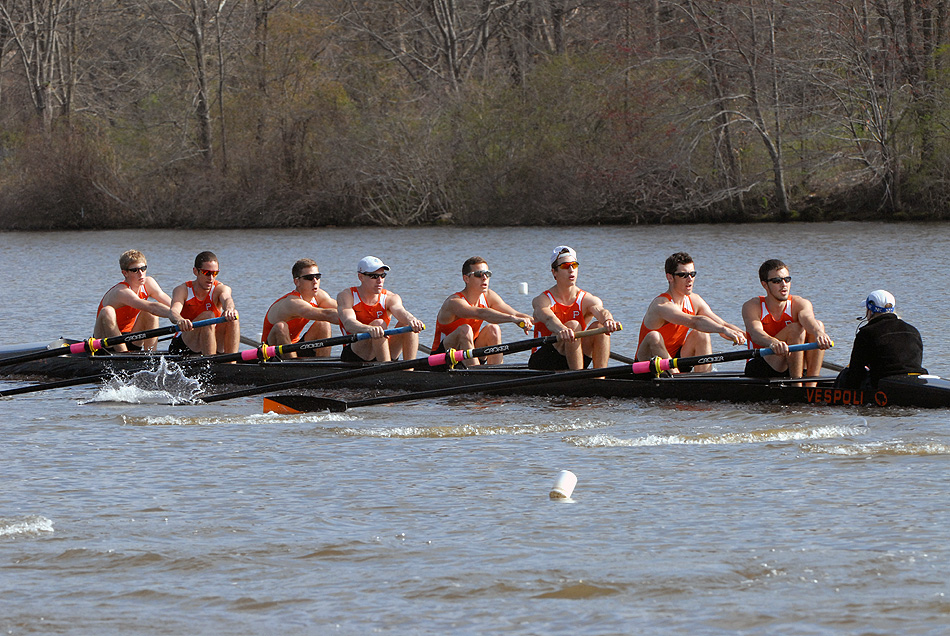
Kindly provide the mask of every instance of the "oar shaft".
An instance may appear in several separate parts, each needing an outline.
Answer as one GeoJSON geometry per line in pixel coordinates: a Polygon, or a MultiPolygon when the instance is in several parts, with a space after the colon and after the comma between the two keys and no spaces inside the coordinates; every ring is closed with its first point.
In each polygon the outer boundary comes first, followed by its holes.
{"type": "MultiPolygon", "coordinates": [[[[163,335],[176,333],[179,329],[177,325],[166,326],[140,332],[133,333],[93,340],[90,346],[94,349],[103,349],[163,335]]],[[[221,316],[193,322],[192,325],[195,329],[207,326],[214,325],[227,321],[226,316],[221,316]]],[[[76,353],[79,351],[70,351],[76,353]]]]}
{"type": "MultiPolygon", "coordinates": [[[[261,360],[267,360],[291,352],[315,350],[340,345],[344,345],[371,338],[369,332],[343,335],[319,340],[303,341],[281,345],[260,345],[254,349],[246,350],[231,354],[220,354],[186,359],[185,362],[203,362],[219,363],[237,361],[247,362],[261,360]]],[[[387,330],[383,333],[387,336],[395,335],[412,331],[411,325],[387,330]]]]}
{"type": "MultiPolygon", "coordinates": [[[[258,387],[251,387],[230,392],[212,395],[201,398],[204,402],[213,402],[310,385],[321,385],[358,377],[366,377],[406,369],[425,366],[433,367],[444,366],[447,362],[447,354],[441,353],[415,359],[386,363],[339,372],[287,381],[258,387]]],[[[543,344],[556,342],[557,336],[553,335],[514,343],[497,345],[462,351],[456,351],[454,357],[456,361],[498,353],[508,353],[526,350],[543,344]]],[[[583,337],[606,332],[606,327],[575,333],[575,337],[583,337]]]]}
{"type": "Polygon", "coordinates": [[[0,397],[10,396],[42,391],[44,390],[93,383],[106,376],[108,374],[97,374],[93,375],[74,378],[46,383],[29,385],[0,391],[0,397]]]}
{"type": "MultiPolygon", "coordinates": [[[[626,376],[653,372],[652,361],[645,361],[622,366],[550,373],[528,378],[505,380],[465,386],[462,390],[458,387],[450,387],[399,395],[364,399],[345,403],[347,409],[351,408],[456,395],[464,391],[467,394],[498,391],[542,384],[554,384],[601,377],[626,376]]],[[[762,348],[713,354],[679,359],[679,363],[687,363],[691,366],[716,362],[744,359],[773,354],[771,348],[762,348]]],[[[801,345],[789,345],[790,351],[798,351],[818,348],[818,343],[808,343],[801,345]]],[[[661,370],[676,368],[677,359],[673,359],[670,365],[671,360],[662,360],[661,370]]]]}
{"type": "MultiPolygon", "coordinates": [[[[177,332],[179,328],[175,325],[170,325],[149,330],[100,339],[92,339],[61,347],[57,347],[27,354],[0,359],[0,366],[6,366],[36,360],[63,355],[77,354],[105,349],[119,345],[177,332]]],[[[226,317],[222,316],[194,322],[193,327],[198,328],[216,324],[226,321],[226,317]]]]}

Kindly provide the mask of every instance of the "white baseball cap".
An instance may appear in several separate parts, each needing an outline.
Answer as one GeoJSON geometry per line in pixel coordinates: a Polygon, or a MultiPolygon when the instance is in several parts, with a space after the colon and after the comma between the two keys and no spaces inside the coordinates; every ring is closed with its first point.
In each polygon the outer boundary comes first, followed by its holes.
{"type": "Polygon", "coordinates": [[[874,314],[887,313],[894,313],[896,305],[896,298],[888,291],[882,289],[871,292],[867,297],[865,304],[866,308],[874,314]]]}
{"type": "Polygon", "coordinates": [[[551,260],[551,266],[555,265],[560,257],[566,257],[568,262],[577,261],[577,256],[575,250],[568,246],[564,245],[560,245],[555,247],[552,253],[551,260]]]}
{"type": "Polygon", "coordinates": [[[358,273],[372,273],[382,268],[387,271],[389,271],[390,267],[384,264],[382,260],[374,256],[366,256],[359,261],[358,268],[358,273]]]}

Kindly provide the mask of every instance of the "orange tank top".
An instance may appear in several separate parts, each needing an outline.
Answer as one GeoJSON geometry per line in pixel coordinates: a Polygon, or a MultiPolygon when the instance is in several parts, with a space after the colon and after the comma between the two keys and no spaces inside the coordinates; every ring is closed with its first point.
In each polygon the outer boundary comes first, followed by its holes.
{"type": "MultiPolygon", "coordinates": [[[[689,326],[670,323],[666,323],[656,330],[660,333],[663,338],[667,350],[672,356],[683,346],[689,330],[689,326]]],[[[696,315],[689,296],[685,296],[681,310],[685,313],[691,315],[696,315]]],[[[651,330],[646,328],[642,321],[638,341],[638,348],[643,339],[651,330]]],[[[659,296],[664,297],[671,301],[673,300],[669,293],[664,293],[659,296]]]]}
{"type": "MultiPolygon", "coordinates": [[[[350,287],[353,298],[353,307],[357,320],[362,323],[368,325],[375,320],[382,319],[387,328],[392,320],[386,305],[388,291],[384,289],[381,290],[379,299],[376,304],[371,305],[365,304],[359,295],[357,287],[350,287]]],[[[348,335],[348,333],[341,324],[341,331],[344,335],[348,335]]]]}
{"type": "MultiPolygon", "coordinates": [[[[464,324],[468,324],[473,329],[473,338],[477,338],[483,321],[475,318],[457,318],[456,320],[444,325],[437,320],[432,349],[437,349],[444,336],[450,334],[464,324]]],[[[488,308],[487,300],[484,293],[479,295],[474,307],[488,308]]],[[[456,292],[454,295],[468,302],[464,295],[460,292],[456,292]]]]}
{"type": "Polygon", "coordinates": [[[217,317],[221,316],[221,311],[212,301],[212,297],[215,289],[219,283],[216,279],[212,283],[212,287],[205,298],[198,298],[193,287],[193,281],[185,282],[188,290],[186,299],[181,310],[181,316],[186,319],[193,320],[199,315],[208,311],[212,312],[213,316],[217,317]]]}
{"type": "MultiPolygon", "coordinates": [[[[130,306],[122,306],[115,309],[118,327],[121,333],[129,333],[134,328],[134,324],[140,310],[130,306]]],[[[141,299],[146,300],[150,297],[144,285],[137,295],[141,299]]],[[[98,316],[103,307],[103,303],[101,299],[96,314],[98,316]]],[[[124,280],[117,285],[124,285],[132,289],[124,280]]]]}
{"type": "MultiPolygon", "coordinates": [[[[306,326],[310,322],[310,318],[297,317],[286,320],[292,343],[298,342],[306,326]]],[[[273,303],[265,314],[261,340],[266,344],[268,336],[274,325],[268,320],[267,315],[272,307],[282,300],[291,296],[295,296],[302,299],[300,293],[295,290],[286,294],[273,303]]],[[[315,307],[319,307],[315,297],[309,301],[311,306],[315,307]]]]}
{"type": "MultiPolygon", "coordinates": [[[[578,290],[577,296],[573,304],[569,305],[565,305],[558,303],[554,297],[548,290],[543,293],[548,297],[552,311],[562,323],[574,320],[580,322],[580,330],[585,329],[587,324],[583,311],[582,305],[586,292],[582,290],[578,290]]],[[[542,321],[535,322],[534,337],[543,337],[553,335],[547,327],[542,321]]]]}
{"type": "MultiPolygon", "coordinates": [[[[769,311],[765,301],[766,296],[759,296],[761,311],[760,318],[763,329],[769,336],[774,336],[787,326],[795,321],[792,315],[792,297],[790,296],[778,318],[773,318],[769,311]]],[[[751,336],[747,331],[746,336],[749,348],[756,348],[751,336]]]]}

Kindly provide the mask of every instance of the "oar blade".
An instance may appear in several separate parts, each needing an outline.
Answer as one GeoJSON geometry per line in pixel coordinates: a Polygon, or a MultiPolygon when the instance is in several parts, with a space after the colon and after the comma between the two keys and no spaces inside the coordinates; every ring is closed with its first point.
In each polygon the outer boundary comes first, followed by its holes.
{"type": "Polygon", "coordinates": [[[263,413],[296,414],[325,411],[336,412],[343,412],[347,410],[347,402],[339,400],[303,395],[274,395],[263,398],[263,413]]]}

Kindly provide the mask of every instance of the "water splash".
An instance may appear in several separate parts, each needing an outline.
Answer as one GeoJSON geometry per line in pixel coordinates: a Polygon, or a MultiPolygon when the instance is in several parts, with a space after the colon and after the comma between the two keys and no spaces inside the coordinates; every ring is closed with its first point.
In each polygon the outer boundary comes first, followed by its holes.
{"type": "Polygon", "coordinates": [[[37,515],[29,515],[18,518],[4,518],[0,517],[0,537],[23,535],[34,535],[46,532],[53,532],[53,523],[50,519],[37,515]]]}
{"type": "Polygon", "coordinates": [[[202,385],[199,379],[188,377],[181,366],[161,356],[153,368],[141,370],[134,373],[118,372],[105,381],[95,396],[82,403],[105,402],[118,402],[138,404],[170,404],[174,405],[194,402],[196,396],[202,392],[202,385]]]}

